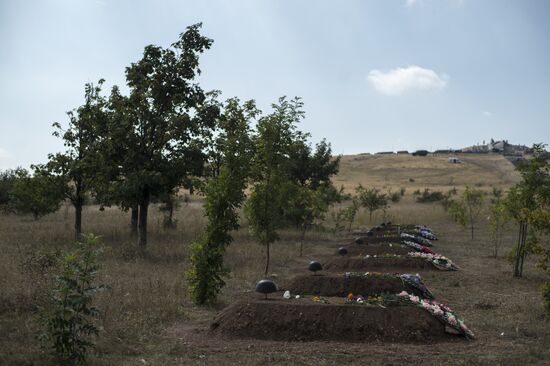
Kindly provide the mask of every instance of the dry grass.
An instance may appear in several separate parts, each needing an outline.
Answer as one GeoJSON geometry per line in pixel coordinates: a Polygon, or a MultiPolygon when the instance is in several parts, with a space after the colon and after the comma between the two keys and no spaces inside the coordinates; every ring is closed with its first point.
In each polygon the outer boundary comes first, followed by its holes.
{"type": "MultiPolygon", "coordinates": [[[[415,204],[410,190],[401,202],[391,207],[387,214],[394,222],[421,222],[431,225],[441,236],[436,249],[453,259],[463,270],[452,273],[434,272],[423,274],[425,281],[440,299],[451,304],[478,336],[475,342],[456,342],[432,345],[382,344],[352,344],[328,342],[295,343],[213,340],[201,331],[222,307],[230,303],[244,291],[250,291],[263,272],[264,251],[250,238],[245,227],[235,234],[235,242],[227,252],[226,263],[232,271],[217,308],[194,307],[188,300],[184,276],[189,245],[204,224],[200,202],[194,201],[177,212],[178,228],[169,232],[162,228],[160,215],[154,208],[151,212],[150,240],[147,255],[138,253],[128,231],[129,215],[113,208],[100,213],[94,206],[85,211],[85,231],[102,235],[105,249],[101,259],[102,270],[101,281],[112,287],[98,298],[97,304],[103,311],[101,322],[103,329],[90,363],[94,365],[132,365],[237,364],[260,365],[271,363],[286,364],[390,364],[413,363],[436,364],[548,364],[550,360],[550,332],[548,316],[542,310],[539,288],[545,278],[529,260],[523,279],[512,279],[510,265],[501,257],[497,259],[490,258],[491,248],[485,223],[480,224],[475,241],[468,240],[469,233],[452,222],[438,204],[415,204]]],[[[71,211],[62,210],[39,221],[17,216],[0,216],[0,267],[0,365],[43,365],[46,357],[35,339],[36,329],[32,320],[33,306],[41,292],[39,277],[23,264],[32,251],[69,246],[72,240],[71,211]]],[[[282,233],[282,240],[274,245],[272,273],[280,280],[301,272],[308,260],[333,251],[343,239],[327,232],[316,231],[309,234],[304,258],[297,257],[298,233],[289,230],[282,233]]],[[[505,251],[510,248],[515,237],[515,227],[511,226],[506,235],[505,251]]],[[[360,213],[355,226],[369,226],[366,214],[360,213]]],[[[497,184],[498,173],[486,173],[487,184],[497,184]]],[[[356,178],[345,163],[340,177],[356,178]]],[[[385,179],[373,173],[367,182],[375,182],[385,179]]],[[[389,173],[392,179],[406,173],[389,173]]],[[[373,221],[377,222],[382,218],[377,212],[373,221]]],[[[400,181],[390,186],[399,187],[400,181]]]]}
{"type": "Polygon", "coordinates": [[[519,181],[519,175],[514,169],[513,165],[501,155],[495,154],[459,154],[462,164],[452,164],[447,161],[448,155],[437,155],[422,157],[415,157],[411,155],[359,155],[343,156],[341,162],[341,173],[333,180],[337,186],[343,185],[346,191],[351,191],[360,183],[366,186],[373,186],[379,188],[391,188],[394,192],[403,187],[410,192],[419,189],[429,188],[444,191],[454,187],[462,187],[468,184],[489,190],[493,187],[507,187],[519,181]]]}

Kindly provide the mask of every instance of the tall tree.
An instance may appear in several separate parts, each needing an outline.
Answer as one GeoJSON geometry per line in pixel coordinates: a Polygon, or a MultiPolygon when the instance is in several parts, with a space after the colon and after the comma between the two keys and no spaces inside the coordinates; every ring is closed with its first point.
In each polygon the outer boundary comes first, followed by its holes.
{"type": "Polygon", "coordinates": [[[147,242],[147,232],[148,210],[152,197],[170,192],[180,185],[189,176],[202,174],[203,168],[205,135],[210,135],[213,120],[217,114],[215,106],[205,102],[207,97],[195,80],[200,71],[199,66],[199,55],[211,46],[212,40],[201,35],[199,31],[202,24],[196,24],[189,27],[171,47],[164,49],[158,46],[150,45],[145,48],[142,59],[126,68],[126,80],[130,91],[128,96],[123,96],[117,88],[113,89],[110,100],[115,116],[110,128],[112,147],[108,150],[118,155],[118,176],[114,183],[118,197],[124,207],[131,208],[138,206],[138,244],[145,249],[147,242]]]}
{"type": "Polygon", "coordinates": [[[191,268],[188,275],[192,300],[197,304],[214,303],[219,292],[225,284],[224,277],[228,271],[223,264],[223,258],[226,249],[233,239],[229,231],[238,229],[238,210],[241,206],[245,198],[245,189],[249,173],[252,145],[250,131],[250,122],[257,117],[258,111],[253,101],[248,101],[241,105],[238,99],[234,98],[227,101],[218,121],[219,137],[215,140],[218,151],[216,162],[217,174],[209,177],[205,189],[205,211],[209,222],[201,238],[192,245],[191,254],[191,268]]]}
{"type": "Polygon", "coordinates": [[[69,123],[67,128],[63,129],[58,121],[52,125],[57,129],[52,135],[63,139],[66,151],[62,153],[50,154],[46,167],[49,172],[64,179],[65,196],[75,208],[75,217],[74,226],[76,240],[79,240],[82,232],[82,212],[87,196],[92,190],[94,186],[99,184],[101,177],[98,173],[104,166],[99,159],[101,140],[105,134],[108,119],[106,99],[100,95],[104,80],[99,80],[96,86],[88,82],[85,86],[85,103],[75,110],[67,113],[69,117],[69,123]]]}
{"type": "Polygon", "coordinates": [[[266,262],[264,274],[268,275],[270,260],[270,244],[279,239],[278,231],[284,224],[284,208],[288,203],[288,198],[286,194],[292,181],[290,177],[291,162],[289,157],[291,148],[296,138],[296,124],[305,116],[302,108],[303,104],[298,97],[290,101],[283,97],[281,97],[278,104],[272,104],[274,111],[270,114],[261,118],[257,125],[257,134],[254,139],[255,151],[251,169],[252,183],[250,196],[245,207],[245,212],[248,218],[252,232],[260,244],[266,246],[266,262]]]}

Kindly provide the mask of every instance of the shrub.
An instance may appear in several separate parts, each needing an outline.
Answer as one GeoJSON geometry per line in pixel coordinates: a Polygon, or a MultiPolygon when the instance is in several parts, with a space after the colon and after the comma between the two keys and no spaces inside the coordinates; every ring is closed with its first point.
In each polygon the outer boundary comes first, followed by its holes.
{"type": "Polygon", "coordinates": [[[77,248],[74,252],[64,255],[59,262],[58,273],[55,277],[54,285],[50,290],[50,302],[40,310],[38,319],[42,327],[39,337],[46,347],[50,348],[57,362],[62,365],[79,364],[85,361],[88,349],[94,346],[92,338],[100,333],[93,320],[99,316],[99,310],[91,305],[94,295],[105,287],[93,285],[98,272],[97,256],[100,251],[96,248],[99,240],[97,236],[89,234],[82,237],[82,241],[77,244],[77,248]]]}
{"type": "Polygon", "coordinates": [[[401,192],[393,192],[389,191],[388,194],[388,196],[391,202],[396,203],[397,203],[401,200],[402,194],[399,193],[401,192]]]}
{"type": "Polygon", "coordinates": [[[416,197],[416,201],[420,203],[426,203],[440,201],[444,199],[444,196],[442,192],[436,191],[430,191],[427,187],[417,199],[416,197]]]}
{"type": "Polygon", "coordinates": [[[407,188],[401,187],[400,190],[400,195],[403,196],[405,195],[406,189],[407,188]]]}

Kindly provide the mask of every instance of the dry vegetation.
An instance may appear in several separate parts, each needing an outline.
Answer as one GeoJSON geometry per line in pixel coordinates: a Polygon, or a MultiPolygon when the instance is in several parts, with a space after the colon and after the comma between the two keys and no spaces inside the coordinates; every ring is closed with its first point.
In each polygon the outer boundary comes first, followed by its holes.
{"type": "MultiPolygon", "coordinates": [[[[162,229],[161,215],[155,210],[151,211],[149,253],[140,256],[129,233],[129,215],[113,208],[102,212],[91,206],[85,212],[84,231],[102,235],[104,245],[101,282],[111,286],[111,290],[100,295],[96,304],[104,311],[101,319],[102,333],[90,363],[94,365],[239,364],[261,365],[270,363],[291,364],[392,364],[401,363],[446,364],[548,364],[550,360],[550,321],[543,311],[539,291],[543,276],[530,260],[523,278],[513,280],[510,266],[503,256],[493,260],[487,229],[483,223],[475,240],[471,241],[468,232],[451,221],[439,204],[419,204],[414,202],[411,190],[426,187],[436,189],[480,183],[486,186],[508,186],[517,179],[512,166],[498,156],[467,156],[463,165],[448,164],[445,157],[420,158],[376,156],[358,160],[344,156],[341,173],[335,182],[350,188],[360,182],[367,186],[407,187],[407,192],[403,200],[387,212],[393,222],[416,222],[428,224],[441,236],[436,248],[463,268],[458,272],[426,272],[423,276],[426,283],[441,301],[448,302],[476,333],[478,340],[430,344],[360,344],[327,342],[291,343],[245,340],[211,339],[206,331],[209,322],[220,309],[251,289],[263,272],[263,251],[247,234],[246,224],[238,233],[225,258],[232,273],[217,308],[199,308],[191,305],[187,295],[184,276],[189,245],[204,224],[200,200],[196,198],[177,212],[178,228],[170,231],[162,229]]],[[[34,306],[43,294],[43,282],[39,267],[28,261],[37,250],[50,250],[70,245],[73,236],[71,210],[63,209],[36,222],[29,217],[0,215],[0,365],[42,365],[45,355],[35,339],[36,329],[32,320],[34,306]]],[[[298,233],[291,230],[282,233],[282,240],[273,246],[273,277],[281,280],[302,273],[308,259],[331,252],[345,239],[319,230],[309,234],[304,258],[298,258],[298,233]]],[[[511,247],[516,236],[515,227],[510,226],[506,234],[503,252],[511,247]]],[[[361,211],[355,226],[368,226],[368,215],[361,211]]],[[[380,214],[375,214],[374,222],[381,220],[380,214]]]]}

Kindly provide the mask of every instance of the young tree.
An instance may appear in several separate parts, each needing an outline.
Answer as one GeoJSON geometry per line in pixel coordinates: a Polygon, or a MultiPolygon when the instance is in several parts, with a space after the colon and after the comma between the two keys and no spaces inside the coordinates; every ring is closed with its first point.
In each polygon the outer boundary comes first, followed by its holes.
{"type": "MultiPolygon", "coordinates": [[[[342,222],[342,221],[347,223],[347,229],[348,233],[351,232],[352,225],[359,210],[361,206],[361,204],[357,197],[353,197],[351,205],[347,207],[340,209],[336,214],[336,219],[337,223],[342,222]]],[[[336,229],[339,230],[338,226],[336,229]]]]}
{"type": "Polygon", "coordinates": [[[501,246],[503,238],[504,230],[511,218],[509,213],[504,202],[500,198],[500,196],[494,196],[496,197],[493,202],[489,208],[489,223],[490,231],[493,242],[493,255],[495,259],[498,255],[498,251],[501,246]]]}
{"type": "Polygon", "coordinates": [[[464,203],[468,220],[470,226],[471,234],[471,239],[474,240],[474,232],[475,226],[478,221],[483,208],[484,199],[484,195],[483,191],[474,189],[466,185],[466,188],[462,195],[462,199],[464,203]]]}
{"type": "Polygon", "coordinates": [[[273,107],[274,111],[269,115],[260,118],[257,127],[257,134],[254,139],[255,151],[251,168],[252,184],[250,196],[245,206],[245,212],[248,218],[252,232],[260,244],[266,246],[266,254],[265,277],[268,273],[270,261],[270,244],[279,239],[277,230],[284,225],[284,209],[288,203],[288,198],[286,194],[292,182],[290,178],[290,151],[297,135],[296,125],[304,116],[302,109],[303,104],[298,97],[290,101],[283,97],[273,107]]]}
{"type": "Polygon", "coordinates": [[[107,124],[108,115],[106,111],[107,102],[100,94],[104,80],[99,80],[96,86],[88,82],[85,86],[85,103],[74,111],[68,112],[69,120],[68,128],[64,129],[57,122],[52,125],[57,129],[52,135],[62,138],[67,149],[64,153],[50,154],[49,161],[46,166],[48,172],[57,176],[64,180],[65,192],[65,198],[69,200],[75,209],[75,217],[74,226],[76,240],[79,240],[82,230],[82,211],[88,194],[92,191],[93,187],[102,181],[100,171],[106,166],[100,162],[99,156],[101,143],[107,124]]]}
{"type": "Polygon", "coordinates": [[[386,194],[380,192],[378,189],[374,188],[365,189],[361,184],[355,189],[362,206],[366,208],[369,212],[369,222],[372,222],[372,213],[380,209],[386,209],[388,206],[388,200],[386,194]]]}
{"type": "Polygon", "coordinates": [[[53,176],[47,173],[43,166],[38,165],[33,167],[34,171],[32,176],[24,169],[17,170],[15,181],[9,194],[9,208],[17,213],[24,214],[29,213],[33,214],[35,220],[47,214],[57,211],[62,203],[66,189],[65,182],[61,177],[53,176]]]}
{"type": "Polygon", "coordinates": [[[225,284],[223,277],[227,274],[228,270],[223,266],[223,258],[226,249],[233,239],[229,232],[238,228],[238,210],[241,206],[245,198],[244,191],[249,173],[252,144],[250,133],[250,121],[256,118],[258,111],[253,101],[248,101],[241,105],[238,99],[234,98],[227,101],[222,113],[216,124],[220,131],[217,143],[220,154],[218,174],[208,179],[205,189],[205,208],[208,224],[201,238],[192,244],[191,251],[191,268],[188,274],[189,287],[193,301],[197,304],[214,303],[219,292],[225,284]]]}
{"type": "Polygon", "coordinates": [[[114,184],[117,199],[125,208],[138,208],[138,243],[141,248],[145,248],[147,243],[147,232],[148,210],[152,197],[172,191],[190,176],[202,174],[205,157],[203,151],[206,136],[210,135],[213,122],[218,113],[215,106],[207,101],[207,96],[194,80],[199,73],[199,55],[211,46],[212,40],[201,35],[199,31],[202,24],[196,24],[189,27],[171,47],[166,49],[152,45],[145,47],[142,59],[126,68],[126,79],[130,92],[128,97],[124,96],[114,87],[109,101],[114,113],[114,118],[109,130],[111,145],[106,150],[119,158],[115,160],[119,169],[114,184]]]}
{"type": "Polygon", "coordinates": [[[324,140],[317,144],[315,151],[305,142],[305,135],[298,133],[290,151],[290,178],[293,182],[294,186],[289,187],[289,203],[285,208],[285,218],[300,230],[300,256],[303,256],[303,243],[306,233],[311,227],[315,221],[323,219],[331,204],[340,200],[340,195],[330,180],[338,172],[340,157],[333,158],[330,145],[324,140]]]}
{"type": "Polygon", "coordinates": [[[521,181],[511,188],[505,200],[506,205],[511,216],[519,225],[518,243],[515,248],[514,259],[514,277],[522,277],[524,259],[529,249],[528,242],[528,234],[531,227],[537,230],[550,232],[550,215],[547,210],[550,206],[550,165],[546,157],[546,153],[542,144],[535,144],[533,147],[533,157],[527,161],[519,163],[516,168],[520,173],[522,177],[521,181]]]}
{"type": "Polygon", "coordinates": [[[447,204],[448,206],[448,211],[455,221],[465,228],[469,226],[472,240],[474,237],[475,224],[478,222],[483,208],[484,196],[483,191],[474,189],[466,185],[466,188],[458,200],[449,200],[447,204]]]}

